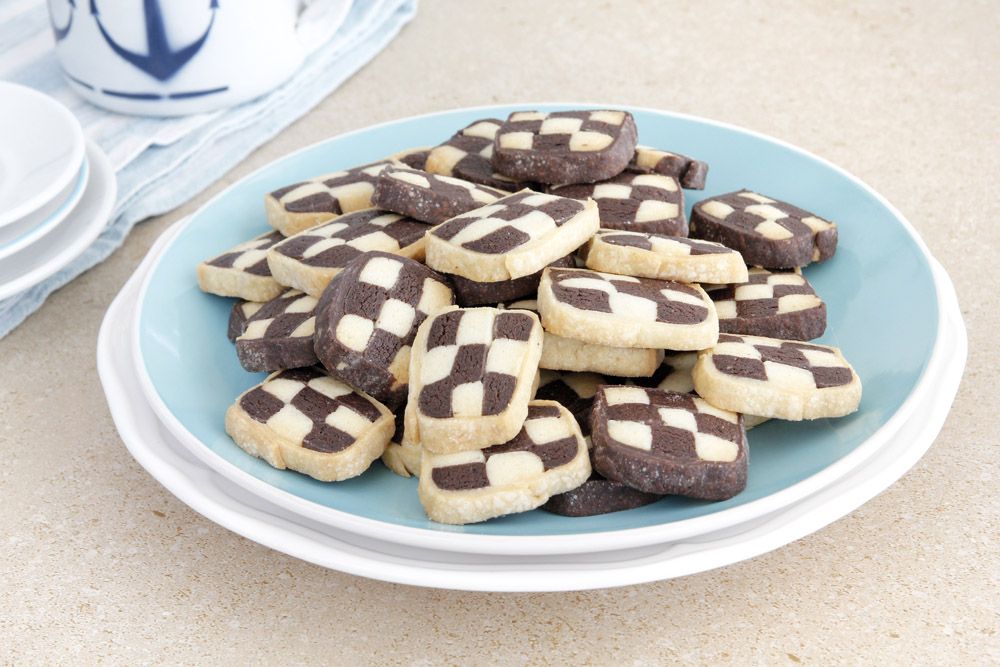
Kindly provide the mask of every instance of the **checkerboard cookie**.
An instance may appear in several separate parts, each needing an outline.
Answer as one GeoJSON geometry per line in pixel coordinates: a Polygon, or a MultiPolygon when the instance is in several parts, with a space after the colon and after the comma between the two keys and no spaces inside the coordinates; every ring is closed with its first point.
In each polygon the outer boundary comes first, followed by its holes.
{"type": "Polygon", "coordinates": [[[276,280],[282,284],[299,289],[318,298],[329,283],[351,260],[367,251],[383,251],[406,257],[422,259],[424,251],[424,236],[429,228],[424,224],[398,214],[372,209],[345,215],[290,237],[270,249],[267,256],[268,265],[276,280]]]}
{"type": "Polygon", "coordinates": [[[855,411],[859,406],[862,390],[860,380],[838,348],[762,337],[722,334],[717,345],[701,352],[693,371],[694,384],[699,395],[718,407],[753,415],[790,420],[800,420],[842,416],[855,411]]]}
{"type": "Polygon", "coordinates": [[[423,453],[418,494],[427,515],[434,521],[452,524],[464,524],[482,521],[495,517],[531,510],[544,504],[551,496],[579,486],[590,476],[591,469],[587,448],[577,423],[570,412],[555,402],[535,401],[530,404],[524,424],[509,441],[483,449],[443,454],[423,453]]]}
{"type": "Polygon", "coordinates": [[[642,492],[622,483],[609,480],[594,471],[590,478],[577,488],[552,497],[540,508],[554,514],[572,517],[594,516],[632,509],[650,504],[661,499],[662,495],[642,492]]]}
{"type": "Polygon", "coordinates": [[[286,236],[291,236],[338,216],[371,207],[371,200],[378,174],[389,164],[400,164],[390,160],[384,160],[369,164],[328,174],[312,179],[283,187],[268,194],[265,198],[265,207],[269,224],[286,236]]]}
{"type": "Polygon", "coordinates": [[[598,217],[596,204],[525,190],[445,222],[429,231],[427,242],[427,264],[436,270],[465,277],[477,282],[497,282],[531,275],[584,244],[598,229],[598,217]]]}
{"type": "Polygon", "coordinates": [[[431,148],[429,147],[415,147],[398,152],[386,159],[390,162],[397,162],[416,170],[424,170],[431,148]]]}
{"type": "Polygon", "coordinates": [[[690,236],[697,238],[719,242],[740,252],[747,264],[769,268],[793,268],[828,259],[835,253],[838,233],[836,225],[795,206],[746,190],[711,197],[695,205],[692,212],[690,236]]]}
{"type": "Polygon", "coordinates": [[[674,177],[657,174],[638,174],[626,172],[596,183],[566,185],[552,188],[548,191],[552,194],[583,200],[591,198],[597,202],[600,216],[600,226],[605,229],[628,230],[687,237],[688,233],[682,190],[674,177]]]}
{"type": "MultiPolygon", "coordinates": [[[[633,385],[654,388],[681,393],[688,393],[695,394],[694,382],[692,374],[693,368],[698,358],[698,352],[665,353],[663,361],[658,369],[649,377],[631,378],[608,376],[600,384],[617,385],[633,385]]],[[[744,427],[748,431],[770,419],[760,416],[743,414],[744,427]]],[[[584,432],[589,433],[589,429],[584,432]]]]}
{"type": "Polygon", "coordinates": [[[314,368],[277,371],[239,397],[226,412],[225,430],[242,449],[279,469],[292,469],[323,481],[339,481],[360,475],[382,454],[393,432],[394,424],[392,413],[377,401],[314,368]]]}
{"type": "Polygon", "coordinates": [[[650,377],[632,377],[608,376],[604,384],[617,385],[635,385],[643,387],[655,388],[682,393],[689,393],[694,392],[694,383],[691,375],[692,369],[697,360],[698,352],[666,352],[660,365],[650,377]]]}
{"type": "Polygon", "coordinates": [[[546,269],[539,286],[538,305],[545,330],[554,334],[595,344],[626,347],[658,348],[679,351],[704,349],[714,344],[718,335],[718,322],[714,307],[701,286],[675,282],[615,275],[583,269],[546,269]]]}
{"type": "Polygon", "coordinates": [[[715,304],[721,332],[755,335],[792,340],[810,340],[822,336],[826,327],[826,305],[816,294],[813,288],[801,273],[789,271],[779,272],[755,267],[750,270],[747,280],[706,290],[715,304]]]}
{"type": "Polygon", "coordinates": [[[395,473],[403,477],[419,476],[421,463],[421,449],[419,445],[403,440],[404,426],[404,414],[401,410],[396,412],[395,431],[381,458],[382,462],[395,473]]]}
{"type": "MultiPolygon", "coordinates": [[[[663,358],[663,349],[657,349],[616,347],[590,343],[577,339],[560,336],[546,331],[543,337],[542,353],[539,368],[554,370],[615,374],[626,377],[647,377],[655,372],[663,358]]],[[[504,308],[538,312],[537,300],[528,299],[507,303],[504,308]]]]}
{"type": "Polygon", "coordinates": [[[389,166],[385,168],[377,180],[371,203],[379,208],[399,213],[423,222],[437,224],[456,216],[492,203],[508,194],[499,190],[479,185],[453,177],[441,176],[413,169],[389,166]]]}
{"type": "Polygon", "coordinates": [[[609,273],[686,282],[713,283],[733,283],[746,281],[749,274],[740,254],[720,244],[692,239],[639,232],[600,230],[582,251],[588,268],[609,273]]]}
{"type": "Polygon", "coordinates": [[[587,110],[550,112],[524,111],[512,113],[497,132],[494,141],[492,163],[495,170],[515,180],[534,181],[547,184],[590,183],[610,178],[622,172],[634,155],[637,133],[634,119],[630,113],[618,110],[587,110]]]}
{"type": "Polygon", "coordinates": [[[263,306],[264,303],[248,301],[240,299],[233,304],[228,322],[227,335],[230,341],[235,343],[236,339],[243,333],[248,319],[263,306]]]}
{"type": "Polygon", "coordinates": [[[515,436],[526,418],[528,403],[534,393],[542,342],[542,331],[536,314],[524,311],[504,311],[493,308],[462,309],[453,306],[430,316],[419,327],[411,356],[405,440],[420,444],[426,452],[443,453],[482,448],[506,441],[515,436]]]}
{"type": "Polygon", "coordinates": [[[707,500],[722,500],[732,497],[744,489],[747,477],[748,457],[746,434],[739,414],[720,409],[695,396],[657,389],[628,386],[603,386],[596,394],[591,413],[592,458],[595,469],[606,478],[651,494],[678,495],[707,500]]]}
{"type": "Polygon", "coordinates": [[[708,171],[708,164],[684,155],[643,146],[637,146],[635,153],[627,168],[628,171],[639,173],[658,173],[676,178],[685,189],[700,190],[704,189],[708,171]]]}
{"type": "Polygon", "coordinates": [[[240,244],[213,258],[200,263],[197,268],[197,276],[200,287],[203,291],[221,296],[235,297],[249,301],[263,302],[274,298],[284,291],[284,287],[273,278],[267,262],[267,251],[285,238],[279,232],[270,232],[240,244]]]}
{"type": "MultiPolygon", "coordinates": [[[[482,282],[473,280],[454,274],[445,274],[453,286],[458,304],[464,307],[468,307],[497,304],[503,302],[516,300],[536,293],[542,274],[542,269],[532,274],[515,279],[490,282],[482,282]]],[[[569,254],[547,265],[553,267],[573,267],[577,265],[573,254],[569,254]]]]}
{"type": "Polygon", "coordinates": [[[367,252],[352,260],[324,292],[317,310],[315,344],[315,353],[331,375],[366,392],[392,409],[400,407],[406,401],[411,347],[418,327],[428,315],[453,303],[453,293],[443,278],[417,261],[383,252],[367,252]]]}
{"type": "Polygon", "coordinates": [[[487,118],[475,121],[458,132],[444,143],[430,150],[425,163],[424,169],[429,172],[446,176],[454,176],[470,182],[510,192],[514,192],[530,187],[530,183],[509,178],[495,172],[492,163],[494,137],[504,122],[500,120],[487,118]]]}
{"type": "Polygon", "coordinates": [[[270,371],[311,366],[318,362],[313,347],[313,337],[316,322],[315,311],[318,300],[298,290],[289,289],[274,299],[261,305],[248,319],[242,333],[235,340],[237,355],[244,369],[251,372],[270,371]]]}
{"type": "Polygon", "coordinates": [[[599,386],[606,383],[604,376],[593,373],[563,372],[547,370],[541,370],[538,387],[535,394],[535,400],[555,401],[569,410],[577,420],[584,435],[589,435],[590,431],[589,416],[593,398],[599,386]]]}

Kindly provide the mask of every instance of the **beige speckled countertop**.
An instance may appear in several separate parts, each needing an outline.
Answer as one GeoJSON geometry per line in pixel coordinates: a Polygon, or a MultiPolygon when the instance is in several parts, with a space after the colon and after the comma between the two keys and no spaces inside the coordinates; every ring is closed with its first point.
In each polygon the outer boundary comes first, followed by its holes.
{"type": "Polygon", "coordinates": [[[139,226],[111,259],[62,290],[0,346],[0,663],[139,664],[285,663],[476,664],[582,663],[623,665],[748,663],[993,664],[1000,662],[1000,469],[997,464],[996,331],[1000,325],[993,267],[1000,245],[1000,199],[989,192],[998,174],[1000,23],[995,3],[925,1],[850,7],[838,2],[760,2],[744,8],[720,2],[463,3],[425,0],[417,18],[386,51],[323,103],[186,206],[139,226]],[[495,102],[568,99],[621,102],[698,114],[775,135],[838,163],[873,185],[909,217],[955,281],[970,331],[969,367],[950,417],[931,451],[901,481],[854,513],[805,539],[747,562],[679,580],[578,594],[480,594],[421,589],[366,580],[316,567],[257,545],[209,522],[170,495],[128,456],[111,421],[95,369],[95,340],[106,307],[162,229],[229,184],[277,157],[327,136],[411,114],[495,102]]]}

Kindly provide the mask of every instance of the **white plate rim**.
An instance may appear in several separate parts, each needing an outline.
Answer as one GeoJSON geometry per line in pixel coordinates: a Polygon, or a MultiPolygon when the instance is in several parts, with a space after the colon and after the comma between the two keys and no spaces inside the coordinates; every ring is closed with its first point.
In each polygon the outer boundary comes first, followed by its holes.
{"type": "MultiPolygon", "coordinates": [[[[72,213],[87,203],[88,194],[95,193],[94,213],[86,222],[80,224],[76,234],[69,243],[50,258],[14,279],[0,284],[0,299],[11,297],[39,283],[57,272],[84,252],[105,228],[114,205],[117,191],[115,174],[108,159],[94,142],[87,140],[87,158],[90,164],[91,173],[85,192],[76,206],[57,227],[72,219],[75,223],[72,213]]],[[[7,258],[7,261],[35,250],[35,246],[29,246],[7,258]]]]}
{"type": "Polygon", "coordinates": [[[56,196],[72,179],[78,173],[86,151],[86,140],[81,126],[77,118],[64,106],[54,99],[32,88],[18,84],[0,81],[0,89],[4,88],[16,95],[24,95],[50,107],[70,125],[74,140],[70,155],[63,170],[50,184],[16,206],[0,212],[0,227],[14,222],[36,210],[56,196]]]}
{"type": "MultiPolygon", "coordinates": [[[[812,493],[838,479],[886,445],[891,435],[910,417],[924,393],[934,390],[925,367],[914,389],[885,424],[851,452],[821,471],[784,489],[759,499],[715,513],[658,525],[612,531],[540,536],[489,535],[445,532],[388,523],[359,516],[317,504],[275,487],[237,468],[202,443],[174,416],[155,389],[139,349],[141,307],[137,309],[132,325],[132,352],[143,393],[161,421],[179,441],[211,468],[239,486],[287,510],[335,528],[392,543],[437,550],[502,555],[541,555],[583,553],[636,547],[682,539],[723,529],[772,512],[812,493]]],[[[629,105],[631,109],[706,123],[766,140],[817,161],[865,190],[895,216],[915,242],[928,264],[936,262],[914,227],[897,208],[865,182],[844,169],[804,149],[768,135],[727,123],[693,115],[629,105]]],[[[467,107],[400,118],[361,128],[316,142],[277,159],[288,159],[334,138],[341,139],[398,122],[424,118],[456,111],[478,111],[503,106],[531,108],[539,102],[467,107]]],[[[160,260],[172,243],[197,216],[197,211],[181,223],[175,234],[154,259],[140,287],[139,304],[143,303],[160,260]]],[[[938,334],[931,357],[942,354],[940,332],[942,307],[948,293],[934,276],[939,305],[938,334]]],[[[269,167],[269,163],[233,183],[202,206],[207,207],[236,187],[269,167]]],[[[615,107],[591,102],[545,102],[570,108],[615,107]]]]}
{"type": "Polygon", "coordinates": [[[46,214],[42,220],[29,226],[28,231],[6,242],[0,242],[0,259],[10,256],[35,243],[57,228],[61,223],[77,205],[85,193],[90,179],[90,160],[85,156],[76,180],[72,182],[51,201],[12,224],[0,229],[0,234],[6,232],[22,221],[27,221],[40,214],[46,214]],[[57,205],[53,210],[49,211],[49,204],[57,205]]]}
{"type": "MultiPolygon", "coordinates": [[[[942,379],[940,396],[929,395],[924,399],[927,409],[919,411],[894,434],[894,445],[902,444],[903,454],[890,458],[882,468],[868,466],[846,476],[795,504],[716,535],[707,534],[694,541],[663,544],[658,552],[612,562],[569,566],[555,557],[528,563],[498,563],[466,569],[433,561],[435,553],[415,548],[408,558],[387,555],[340,540],[332,527],[321,533],[280,514],[281,508],[273,512],[245,506],[210,481],[219,474],[195,463],[190,465],[209,477],[210,484],[197,484],[191,477],[156,454],[131,422],[136,416],[125,401],[111,400],[116,391],[115,346],[109,342],[114,331],[120,332],[128,318],[119,314],[129,296],[135,298],[136,284],[131,278],[108,309],[98,337],[98,369],[116,425],[129,452],[157,481],[182,502],[215,523],[260,544],[314,564],[357,575],[397,583],[455,590],[517,592],[570,591],[636,584],[694,574],[751,558],[778,548],[818,530],[849,513],[896,481],[920,459],[941,429],[959,385],[968,344],[954,295],[944,309],[953,315],[942,317],[940,327],[951,326],[952,359],[938,360],[934,376],[942,379]],[[837,493],[834,487],[847,485],[849,491],[837,493]]],[[[944,282],[949,280],[937,261],[931,266],[944,282]]],[[[888,447],[880,456],[888,457],[888,447]]]]}

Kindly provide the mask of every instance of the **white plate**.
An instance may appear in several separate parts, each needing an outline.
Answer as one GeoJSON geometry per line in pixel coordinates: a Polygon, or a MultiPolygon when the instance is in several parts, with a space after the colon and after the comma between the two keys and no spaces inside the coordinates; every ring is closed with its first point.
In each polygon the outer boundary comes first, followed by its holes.
{"type": "Polygon", "coordinates": [[[828,486],[787,507],[729,528],[683,540],[620,551],[554,556],[506,556],[455,553],[391,544],[355,535],[300,517],[247,492],[204,466],[168,432],[142,397],[132,362],[128,325],[134,314],[139,286],[155,255],[164,246],[169,234],[164,234],[108,310],[98,339],[98,368],[116,426],[130,452],[145,469],[179,499],[214,522],[265,546],[316,564],[349,573],[392,582],[460,590],[507,591],[560,591],[612,587],[672,578],[709,570],[760,555],[811,533],[844,516],[892,484],[918,461],[942,427],[958,387],[966,357],[966,333],[951,283],[942,268],[934,261],[935,277],[943,297],[940,328],[943,354],[936,354],[926,370],[936,388],[922,397],[912,417],[903,423],[882,448],[865,463],[828,486]]]}
{"type": "Polygon", "coordinates": [[[0,227],[0,259],[7,257],[35,243],[58,226],[77,205],[86,189],[89,179],[90,169],[88,160],[84,159],[78,174],[56,197],[37,210],[4,227],[0,227]]]}
{"type": "Polygon", "coordinates": [[[54,274],[82,253],[99,235],[106,225],[115,202],[117,188],[114,171],[103,152],[94,143],[87,141],[87,158],[90,168],[90,177],[86,188],[79,202],[59,225],[37,242],[0,261],[0,300],[23,291],[54,274]]]}
{"type": "Polygon", "coordinates": [[[52,98],[30,88],[7,82],[0,82],[0,226],[7,225],[36,210],[51,200],[71,182],[80,170],[85,151],[84,135],[79,123],[73,114],[52,98]]]}

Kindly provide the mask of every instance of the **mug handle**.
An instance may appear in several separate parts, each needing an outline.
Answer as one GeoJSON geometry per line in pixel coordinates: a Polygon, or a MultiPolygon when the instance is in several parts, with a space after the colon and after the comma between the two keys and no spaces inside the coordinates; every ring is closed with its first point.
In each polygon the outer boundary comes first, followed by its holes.
{"type": "Polygon", "coordinates": [[[301,0],[299,14],[296,26],[296,34],[299,41],[306,54],[313,52],[328,40],[343,23],[351,7],[353,0],[301,0]]]}

